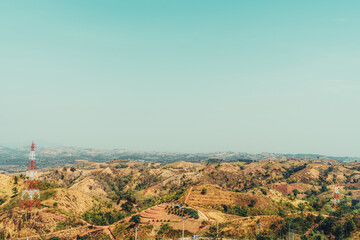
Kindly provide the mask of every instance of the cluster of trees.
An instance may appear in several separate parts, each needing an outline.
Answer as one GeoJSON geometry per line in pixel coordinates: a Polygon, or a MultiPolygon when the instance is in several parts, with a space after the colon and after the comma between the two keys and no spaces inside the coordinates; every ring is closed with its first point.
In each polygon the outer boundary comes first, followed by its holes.
{"type": "Polygon", "coordinates": [[[170,206],[168,206],[165,208],[168,212],[168,214],[172,214],[177,215],[183,217],[187,217],[197,219],[199,218],[198,212],[196,210],[189,208],[183,208],[170,206]]]}
{"type": "Polygon", "coordinates": [[[248,216],[248,209],[246,207],[242,206],[237,206],[222,205],[222,207],[221,211],[225,213],[239,216],[246,217],[248,216]]]}
{"type": "Polygon", "coordinates": [[[183,212],[191,218],[193,218],[198,219],[199,217],[198,212],[196,210],[189,208],[183,208],[183,212]]]}
{"type": "Polygon", "coordinates": [[[120,165],[116,165],[115,168],[118,169],[126,168],[129,166],[125,164],[118,164],[120,165]]]}
{"type": "Polygon", "coordinates": [[[309,214],[305,217],[294,217],[286,218],[285,221],[280,221],[281,227],[278,233],[278,236],[284,236],[288,234],[290,229],[291,232],[296,233],[302,236],[301,240],[302,239],[323,239],[327,238],[334,239],[344,239],[350,237],[351,233],[355,230],[356,226],[356,218],[351,218],[347,219],[345,223],[341,223],[339,219],[332,217],[325,218],[320,214],[316,216],[309,214]],[[306,232],[315,225],[317,226],[309,235],[305,235],[306,232]]]}

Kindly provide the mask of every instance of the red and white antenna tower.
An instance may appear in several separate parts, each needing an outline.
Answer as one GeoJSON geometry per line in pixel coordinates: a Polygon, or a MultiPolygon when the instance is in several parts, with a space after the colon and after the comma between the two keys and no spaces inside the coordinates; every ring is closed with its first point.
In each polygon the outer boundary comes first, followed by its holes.
{"type": "Polygon", "coordinates": [[[34,206],[41,208],[40,199],[40,194],[39,187],[37,170],[36,165],[35,150],[35,146],[34,142],[32,142],[31,149],[29,157],[25,179],[25,186],[21,196],[20,207],[21,208],[25,207],[25,206],[31,210],[34,206]]]}
{"type": "Polygon", "coordinates": [[[334,192],[334,200],[332,208],[333,211],[336,211],[336,204],[340,203],[340,194],[337,182],[336,181],[334,192]]]}

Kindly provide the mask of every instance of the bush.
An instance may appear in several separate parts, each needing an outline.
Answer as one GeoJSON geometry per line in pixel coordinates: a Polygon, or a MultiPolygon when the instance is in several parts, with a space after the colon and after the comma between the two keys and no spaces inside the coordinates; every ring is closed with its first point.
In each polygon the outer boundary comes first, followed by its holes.
{"type": "Polygon", "coordinates": [[[201,193],[203,195],[205,195],[207,193],[207,189],[206,188],[202,188],[201,193]]]}
{"type": "Polygon", "coordinates": [[[279,208],[279,214],[278,212],[279,216],[284,217],[286,217],[286,215],[285,211],[281,208],[279,208]]]}
{"type": "Polygon", "coordinates": [[[251,198],[250,203],[248,206],[250,207],[254,207],[256,203],[256,201],[252,199],[251,198]]]}
{"type": "Polygon", "coordinates": [[[326,185],[322,185],[322,187],[320,191],[321,193],[329,191],[328,190],[328,189],[326,185]]]}
{"type": "Polygon", "coordinates": [[[300,193],[298,189],[294,189],[293,192],[293,193],[295,197],[300,193]]]}

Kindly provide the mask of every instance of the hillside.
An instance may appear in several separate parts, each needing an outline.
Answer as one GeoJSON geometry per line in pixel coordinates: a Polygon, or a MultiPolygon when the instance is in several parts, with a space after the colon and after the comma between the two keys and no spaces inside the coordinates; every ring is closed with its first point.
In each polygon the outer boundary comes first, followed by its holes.
{"type": "Polygon", "coordinates": [[[134,224],[131,220],[138,215],[141,223],[138,227],[139,236],[154,237],[159,236],[178,237],[182,229],[182,218],[186,218],[185,227],[187,236],[194,234],[211,237],[216,235],[216,222],[218,222],[219,234],[224,237],[255,237],[260,222],[259,233],[266,239],[286,234],[290,223],[296,236],[299,240],[301,235],[307,235],[309,240],[318,233],[329,238],[339,234],[345,237],[357,238],[356,232],[360,230],[359,220],[360,198],[360,163],[341,163],[333,160],[319,159],[304,159],[270,158],[255,162],[222,162],[214,161],[195,163],[182,161],[171,163],[161,163],[114,160],[102,163],[82,161],[74,165],[41,171],[40,178],[42,209],[29,211],[19,209],[18,205],[23,184],[23,175],[0,175],[0,238],[19,238],[27,235],[36,238],[62,237],[108,239],[128,239],[134,235],[134,224]],[[336,213],[331,211],[333,193],[336,182],[339,186],[341,202],[336,213]],[[349,226],[339,233],[339,225],[349,226]]]}

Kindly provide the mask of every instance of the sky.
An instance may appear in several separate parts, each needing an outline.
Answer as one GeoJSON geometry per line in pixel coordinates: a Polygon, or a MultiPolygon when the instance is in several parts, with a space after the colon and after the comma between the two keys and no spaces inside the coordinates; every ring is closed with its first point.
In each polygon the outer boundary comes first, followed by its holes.
{"type": "Polygon", "coordinates": [[[0,1],[0,145],[23,145],[34,141],[75,147],[114,148],[145,151],[198,152],[233,151],[255,153],[265,152],[288,153],[314,153],[338,156],[360,156],[359,138],[360,134],[360,66],[360,2],[356,0],[342,1],[300,1],[186,0],[68,1],[19,1],[0,1]]]}

